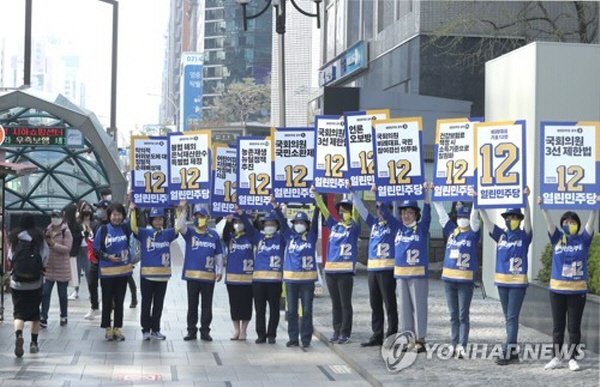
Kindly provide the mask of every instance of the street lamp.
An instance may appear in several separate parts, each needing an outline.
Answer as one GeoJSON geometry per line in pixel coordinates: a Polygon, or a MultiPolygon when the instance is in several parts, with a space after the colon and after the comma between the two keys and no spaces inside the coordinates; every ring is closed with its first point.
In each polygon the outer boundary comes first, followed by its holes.
{"type": "MultiPolygon", "coordinates": [[[[280,127],[286,127],[286,98],[285,94],[286,90],[285,71],[285,42],[284,37],[286,30],[286,4],[287,0],[265,0],[265,7],[255,15],[248,15],[246,7],[252,0],[238,0],[238,3],[242,6],[244,29],[247,32],[247,20],[258,18],[268,10],[271,4],[276,11],[276,31],[279,36],[278,40],[279,52],[279,79],[280,127]]],[[[316,13],[310,13],[305,11],[298,6],[295,0],[290,0],[295,9],[302,14],[309,17],[316,17],[317,21],[317,28],[320,28],[320,5],[323,0],[312,0],[316,6],[316,13]]]]}

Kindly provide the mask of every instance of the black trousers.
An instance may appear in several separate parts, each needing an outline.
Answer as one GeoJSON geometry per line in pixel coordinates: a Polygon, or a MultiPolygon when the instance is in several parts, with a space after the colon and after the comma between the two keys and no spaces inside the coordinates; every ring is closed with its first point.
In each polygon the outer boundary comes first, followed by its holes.
{"type": "Polygon", "coordinates": [[[334,333],[350,337],[352,329],[353,316],[352,299],[353,281],[354,273],[326,273],[326,280],[332,303],[332,316],[334,333]]]}
{"type": "Polygon", "coordinates": [[[141,278],[141,315],[141,324],[143,332],[160,332],[160,323],[164,304],[164,300],[167,288],[168,281],[153,281],[145,278],[141,278]]]}
{"type": "Polygon", "coordinates": [[[569,342],[571,353],[571,358],[575,358],[577,354],[576,347],[581,341],[581,322],[586,300],[586,294],[575,294],[571,295],[565,294],[560,294],[549,291],[552,312],[553,324],[553,353],[555,357],[559,357],[560,350],[564,343],[564,334],[568,315],[568,322],[569,342]]]}
{"type": "Polygon", "coordinates": [[[201,304],[200,332],[208,334],[210,331],[210,325],[212,321],[212,305],[215,282],[205,282],[188,280],[187,283],[188,310],[187,315],[187,328],[189,333],[195,334],[197,329],[198,317],[198,309],[201,295],[202,306],[201,304]]]}
{"type": "Polygon", "coordinates": [[[90,263],[89,268],[86,274],[87,276],[88,289],[90,296],[91,309],[95,310],[99,310],[99,299],[98,295],[99,275],[99,271],[98,264],[90,263]]]}
{"type": "Polygon", "coordinates": [[[256,315],[256,330],[258,337],[270,337],[275,338],[280,317],[280,304],[282,285],[281,283],[267,282],[253,282],[252,286],[256,315]],[[268,330],[266,326],[266,307],[268,302],[269,308],[269,315],[268,330]]]}
{"type": "Polygon", "coordinates": [[[123,306],[127,284],[128,278],[130,276],[124,277],[102,278],[100,280],[102,291],[102,317],[101,328],[107,328],[111,327],[111,317],[113,309],[113,303],[114,305],[114,321],[113,328],[121,328],[123,325],[123,306]]]}
{"type": "Polygon", "coordinates": [[[137,304],[137,287],[134,279],[132,274],[132,276],[128,277],[128,281],[127,281],[129,289],[131,293],[131,303],[133,304],[137,304]]]}
{"type": "Polygon", "coordinates": [[[396,293],[396,282],[393,270],[387,270],[383,271],[368,271],[369,300],[372,312],[371,324],[373,333],[373,338],[378,339],[384,339],[384,305],[387,316],[388,328],[385,337],[397,333],[398,329],[398,315],[396,293]]]}

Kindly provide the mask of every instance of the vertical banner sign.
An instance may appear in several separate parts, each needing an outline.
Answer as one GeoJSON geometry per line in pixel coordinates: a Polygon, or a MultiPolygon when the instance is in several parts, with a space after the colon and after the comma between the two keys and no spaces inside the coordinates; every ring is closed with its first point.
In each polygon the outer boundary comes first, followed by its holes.
{"type": "Polygon", "coordinates": [[[540,156],[541,176],[540,189],[543,200],[541,208],[556,209],[598,209],[600,205],[596,200],[596,196],[600,194],[600,183],[598,179],[600,175],[600,122],[541,122],[540,156]]]}
{"type": "Polygon", "coordinates": [[[422,137],[422,121],[421,117],[384,120],[373,121],[373,130],[375,157],[375,184],[377,185],[376,200],[386,202],[398,200],[419,200],[425,198],[423,189],[424,175],[422,137]]]}
{"type": "Polygon", "coordinates": [[[181,99],[179,113],[179,128],[180,132],[198,130],[200,127],[200,122],[202,117],[203,76],[203,54],[196,52],[183,52],[181,57],[182,67],[180,86],[180,93],[181,99]]]}
{"type": "Polygon", "coordinates": [[[130,166],[131,164],[132,200],[138,207],[163,207],[168,205],[167,184],[168,186],[167,175],[169,162],[168,158],[167,137],[162,137],[132,136],[131,141],[132,149],[130,166]]]}
{"type": "Polygon", "coordinates": [[[313,182],[313,173],[315,145],[314,137],[315,135],[314,128],[277,128],[272,130],[274,162],[273,184],[274,194],[276,201],[300,203],[312,203],[313,200],[310,194],[310,188],[313,182]]]}
{"type": "Polygon", "coordinates": [[[475,185],[475,175],[474,132],[474,122],[481,122],[482,118],[458,118],[456,119],[446,119],[437,121],[434,152],[435,158],[433,176],[434,189],[432,199],[439,201],[472,201],[472,195],[475,185]]]}
{"type": "Polygon", "coordinates": [[[196,131],[198,132],[170,133],[168,137],[169,157],[170,164],[169,169],[170,173],[169,180],[169,191],[171,203],[177,204],[182,200],[187,200],[189,204],[200,203],[207,203],[210,201],[211,183],[210,153],[211,141],[211,136],[210,131],[196,131]]]}
{"type": "Polygon", "coordinates": [[[238,137],[238,169],[237,192],[238,204],[241,209],[264,209],[265,206],[269,205],[272,186],[271,176],[272,172],[272,146],[270,137],[250,136],[245,137],[238,137]]]}
{"type": "Polygon", "coordinates": [[[347,178],[348,165],[347,161],[346,138],[346,131],[343,117],[328,115],[319,115],[315,117],[315,138],[316,142],[314,168],[314,184],[317,191],[321,192],[340,193],[347,192],[345,179],[347,178]]]}
{"type": "Polygon", "coordinates": [[[372,136],[372,121],[377,120],[385,120],[389,119],[389,110],[368,110],[370,111],[350,112],[345,112],[346,136],[348,140],[348,154],[347,158],[349,162],[349,178],[354,191],[370,190],[374,181],[374,156],[372,136]]]}
{"type": "Polygon", "coordinates": [[[482,208],[495,208],[524,207],[526,198],[523,194],[523,190],[526,185],[526,155],[525,120],[503,122],[475,123],[475,148],[477,161],[476,182],[477,196],[475,206],[482,208]]]}
{"type": "Polygon", "coordinates": [[[211,216],[226,216],[233,213],[237,200],[236,190],[237,184],[237,149],[223,144],[215,144],[213,150],[214,154],[213,167],[213,191],[211,197],[211,216]]]}

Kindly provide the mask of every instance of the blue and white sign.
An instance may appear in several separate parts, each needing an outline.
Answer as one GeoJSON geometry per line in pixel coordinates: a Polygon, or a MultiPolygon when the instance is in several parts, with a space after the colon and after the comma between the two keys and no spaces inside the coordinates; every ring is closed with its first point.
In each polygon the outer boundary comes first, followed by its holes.
{"type": "Polygon", "coordinates": [[[237,149],[223,144],[215,144],[213,150],[214,154],[213,167],[213,192],[211,196],[211,216],[226,216],[233,213],[237,200],[237,195],[236,191],[237,187],[237,149]]]}
{"type": "Polygon", "coordinates": [[[366,58],[365,42],[359,41],[327,64],[319,71],[319,87],[327,86],[338,83],[349,76],[367,68],[368,64],[366,58]]]}
{"type": "Polygon", "coordinates": [[[202,117],[203,76],[203,54],[195,52],[184,52],[182,55],[182,67],[180,89],[181,100],[180,105],[179,129],[181,132],[197,130],[200,128],[200,122],[202,117]]]}
{"type": "Polygon", "coordinates": [[[168,180],[169,164],[167,142],[167,137],[132,136],[131,141],[132,152],[131,153],[131,181],[132,201],[139,207],[158,207],[168,205],[168,180]]]}
{"type": "Polygon", "coordinates": [[[272,130],[272,135],[274,152],[274,175],[273,185],[275,198],[278,202],[311,203],[314,201],[310,193],[310,188],[313,182],[315,142],[314,137],[315,135],[314,128],[309,127],[307,128],[277,128],[272,130]]]}

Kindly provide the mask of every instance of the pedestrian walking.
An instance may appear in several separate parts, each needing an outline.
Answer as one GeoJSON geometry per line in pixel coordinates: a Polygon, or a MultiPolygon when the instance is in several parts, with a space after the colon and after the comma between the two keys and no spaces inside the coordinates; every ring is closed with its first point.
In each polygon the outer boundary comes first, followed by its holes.
{"type": "Polygon", "coordinates": [[[83,239],[81,226],[77,218],[77,205],[73,203],[66,206],[63,210],[65,221],[71,233],[73,239],[70,252],[69,251],[71,278],[69,285],[73,288],[73,292],[68,296],[68,300],[77,300],[79,297],[80,273],[78,257],[83,239]]]}
{"type": "MultiPolygon", "coordinates": [[[[564,212],[559,221],[560,229],[554,224],[547,209],[543,209],[542,212],[547,225],[548,233],[552,247],[552,254],[551,277],[549,290],[553,324],[553,358],[545,365],[545,369],[554,369],[562,365],[561,354],[566,353],[569,357],[568,366],[571,371],[577,371],[581,368],[575,358],[584,351],[579,347],[581,340],[581,322],[586,301],[588,274],[588,266],[589,250],[594,233],[594,226],[599,210],[592,210],[583,229],[581,227],[581,221],[577,213],[570,211],[564,212]],[[565,327],[569,333],[569,347],[567,351],[563,351],[565,327]]],[[[543,199],[538,196],[538,205],[543,204],[543,199]]],[[[600,196],[596,196],[596,201],[600,203],[600,196]]]]}
{"type": "Polygon", "coordinates": [[[90,309],[84,317],[87,320],[94,320],[99,313],[99,295],[98,291],[99,281],[99,262],[94,251],[94,241],[97,233],[100,227],[108,223],[107,211],[110,202],[103,200],[93,205],[96,207],[95,218],[93,221],[88,217],[84,215],[82,222],[82,231],[87,247],[87,257],[89,264],[86,276],[90,298],[90,309]]]}
{"type": "Polygon", "coordinates": [[[67,325],[68,311],[68,300],[67,287],[71,277],[70,254],[73,242],[73,238],[70,230],[64,219],[62,210],[54,210],[51,214],[51,223],[45,230],[45,238],[49,248],[49,257],[46,266],[42,298],[42,305],[40,325],[43,328],[47,327],[48,315],[53,287],[56,283],[60,308],[60,325],[63,326],[67,325]]]}
{"type": "Polygon", "coordinates": [[[17,357],[22,357],[24,353],[24,337],[23,333],[25,322],[31,322],[31,332],[30,353],[34,354],[39,352],[38,337],[40,326],[40,307],[42,299],[43,272],[49,256],[49,249],[42,230],[36,226],[34,217],[29,213],[23,213],[19,219],[18,226],[9,233],[9,246],[8,259],[11,265],[10,287],[12,299],[15,337],[15,348],[14,352],[17,357]]]}

